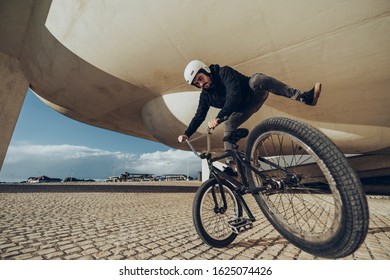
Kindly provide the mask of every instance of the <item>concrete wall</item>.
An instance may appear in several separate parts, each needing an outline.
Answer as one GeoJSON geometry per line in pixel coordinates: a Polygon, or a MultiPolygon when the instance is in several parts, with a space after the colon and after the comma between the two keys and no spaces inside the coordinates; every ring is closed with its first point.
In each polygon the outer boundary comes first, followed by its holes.
{"type": "Polygon", "coordinates": [[[0,145],[0,170],[3,163],[19,115],[29,84],[20,68],[18,59],[12,57],[0,52],[0,102],[1,106],[0,113],[0,126],[1,130],[0,145]]]}

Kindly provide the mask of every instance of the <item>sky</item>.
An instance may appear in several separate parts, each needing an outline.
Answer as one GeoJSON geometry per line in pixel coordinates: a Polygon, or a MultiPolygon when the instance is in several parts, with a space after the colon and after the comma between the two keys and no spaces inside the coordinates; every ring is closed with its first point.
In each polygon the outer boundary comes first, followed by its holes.
{"type": "Polygon", "coordinates": [[[188,174],[193,177],[197,178],[197,172],[201,170],[201,162],[193,153],[174,149],[159,143],[138,138],[95,127],[76,121],[57,112],[42,102],[32,91],[28,90],[27,94],[12,137],[0,174],[0,182],[17,182],[24,181],[31,177],[35,177],[45,175],[50,177],[64,179],[68,177],[74,177],[80,179],[92,179],[103,180],[110,176],[117,176],[125,172],[134,173],[145,173],[157,176],[165,174],[188,174]]]}

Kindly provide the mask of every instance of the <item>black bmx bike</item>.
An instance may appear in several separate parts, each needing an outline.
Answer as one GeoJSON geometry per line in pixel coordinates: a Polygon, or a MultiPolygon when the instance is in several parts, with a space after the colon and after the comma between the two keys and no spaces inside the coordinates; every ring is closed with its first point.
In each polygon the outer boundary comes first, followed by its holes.
{"type": "Polygon", "coordinates": [[[214,247],[225,247],[232,243],[240,233],[251,228],[256,220],[243,197],[250,193],[268,220],[281,235],[297,247],[311,254],[326,258],[340,258],[348,255],[357,250],[364,240],[368,231],[369,215],[366,197],[357,174],[350,166],[345,156],[331,140],[320,131],[302,122],[287,118],[277,117],[265,120],[253,129],[248,138],[245,153],[239,150],[237,142],[250,134],[246,128],[238,128],[223,139],[233,144],[234,148],[215,156],[209,150],[211,138],[210,131],[207,136],[208,152],[198,153],[187,139],[187,143],[196,155],[208,162],[210,177],[197,191],[193,205],[193,221],[198,234],[204,242],[214,247]],[[240,179],[224,172],[213,164],[229,157],[235,162],[240,179]]]}

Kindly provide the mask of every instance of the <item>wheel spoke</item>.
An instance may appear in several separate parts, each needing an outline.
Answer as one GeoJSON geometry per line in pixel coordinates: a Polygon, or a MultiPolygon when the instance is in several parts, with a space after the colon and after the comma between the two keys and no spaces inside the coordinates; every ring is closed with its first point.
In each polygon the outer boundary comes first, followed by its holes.
{"type": "Polygon", "coordinates": [[[202,224],[205,231],[207,235],[216,240],[223,240],[230,237],[233,233],[231,229],[228,224],[228,221],[234,219],[238,212],[237,207],[238,207],[238,203],[235,197],[229,188],[223,185],[222,186],[226,200],[226,208],[223,213],[219,210],[224,207],[221,191],[219,185],[213,185],[207,190],[203,196],[202,202],[200,206],[200,215],[202,224]],[[216,198],[217,206],[215,203],[214,198],[216,198]],[[215,196],[213,197],[213,191],[215,196]]]}
{"type": "MultiPolygon", "coordinates": [[[[338,207],[335,201],[339,199],[338,194],[333,181],[326,177],[329,172],[326,167],[305,143],[286,133],[274,131],[265,135],[252,150],[251,158],[265,158],[280,168],[262,162],[257,160],[252,163],[257,170],[261,170],[273,180],[274,188],[270,191],[264,191],[260,195],[265,203],[267,208],[278,221],[291,232],[296,235],[308,239],[326,239],[336,230],[332,227],[338,227],[338,207]],[[318,184],[305,184],[302,182],[315,180],[321,176],[325,178],[325,185],[329,187],[326,191],[318,184]],[[289,178],[291,174],[296,174],[296,178],[300,178],[301,182],[295,185],[291,185],[289,178]],[[304,172],[304,176],[299,176],[304,172]],[[287,174],[286,168],[290,174],[287,174]]],[[[252,173],[252,179],[257,183],[260,179],[256,174],[252,173]]]]}

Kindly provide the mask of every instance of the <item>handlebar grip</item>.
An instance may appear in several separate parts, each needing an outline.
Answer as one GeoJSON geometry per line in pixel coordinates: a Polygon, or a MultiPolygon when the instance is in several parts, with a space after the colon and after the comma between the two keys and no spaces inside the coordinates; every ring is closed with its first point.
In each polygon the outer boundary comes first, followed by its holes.
{"type": "Polygon", "coordinates": [[[204,153],[201,153],[199,157],[202,159],[210,159],[211,158],[211,154],[207,152],[202,152],[204,153]]]}
{"type": "Polygon", "coordinates": [[[224,116],[223,119],[218,119],[217,123],[218,121],[218,124],[220,124],[225,121],[229,118],[228,116],[224,116]]]}
{"type": "MultiPolygon", "coordinates": [[[[230,117],[226,116],[222,119],[217,119],[217,123],[220,124],[225,121],[230,117]]],[[[211,134],[214,130],[215,129],[207,128],[207,134],[211,134]]]]}

